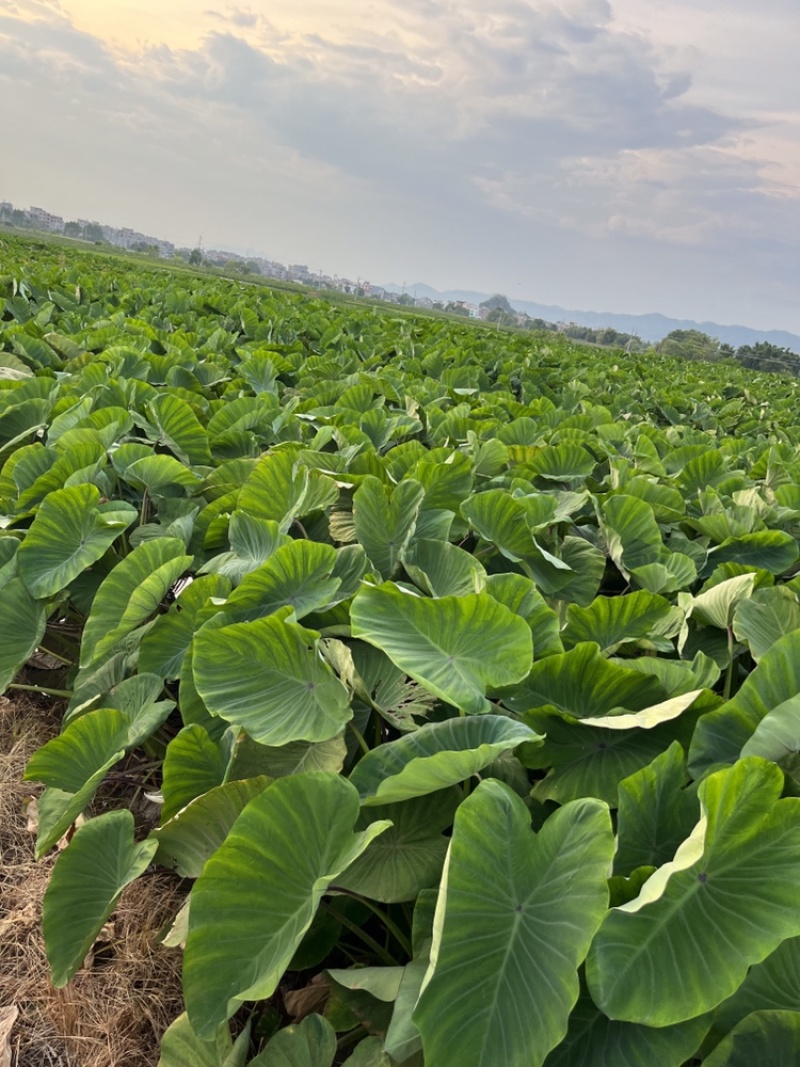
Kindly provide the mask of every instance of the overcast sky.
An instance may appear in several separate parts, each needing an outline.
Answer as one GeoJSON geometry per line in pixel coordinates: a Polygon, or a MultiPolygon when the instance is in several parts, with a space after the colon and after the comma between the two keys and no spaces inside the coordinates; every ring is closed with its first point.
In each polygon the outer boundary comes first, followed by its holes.
{"type": "Polygon", "coordinates": [[[424,281],[438,288],[469,288],[589,311],[650,312],[800,332],[800,82],[796,56],[800,22],[797,0],[536,0],[254,0],[236,7],[172,0],[0,0],[0,92],[3,105],[0,199],[135,228],[185,244],[234,248],[378,283],[424,281]]]}

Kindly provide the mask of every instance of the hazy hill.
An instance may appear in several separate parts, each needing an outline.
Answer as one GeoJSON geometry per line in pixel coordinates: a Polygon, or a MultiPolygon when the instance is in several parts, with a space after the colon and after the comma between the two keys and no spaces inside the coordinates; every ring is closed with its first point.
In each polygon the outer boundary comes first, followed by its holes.
{"type": "MultiPolygon", "coordinates": [[[[783,330],[760,330],[738,325],[723,325],[708,321],[700,322],[682,319],[674,319],[657,313],[637,315],[574,310],[552,305],[544,305],[531,301],[509,298],[514,308],[534,318],[541,318],[549,322],[568,322],[593,328],[612,327],[621,332],[635,334],[647,341],[657,342],[676,329],[696,329],[735,347],[765,341],[800,354],[800,336],[783,330]]],[[[405,292],[443,301],[460,300],[478,304],[492,294],[463,290],[438,291],[423,283],[405,286],[405,292]]],[[[402,287],[388,283],[384,288],[393,292],[400,292],[402,287]]]]}

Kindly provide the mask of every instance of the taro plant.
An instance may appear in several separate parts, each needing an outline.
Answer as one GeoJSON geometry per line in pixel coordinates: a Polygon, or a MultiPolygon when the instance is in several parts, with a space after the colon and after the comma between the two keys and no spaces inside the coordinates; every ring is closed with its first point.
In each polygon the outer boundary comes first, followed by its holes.
{"type": "Polygon", "coordinates": [[[187,890],[162,951],[183,951],[185,1010],[163,1036],[160,1067],[334,1067],[578,1067],[796,1062],[799,1041],[800,879],[800,631],[796,405],[784,379],[620,353],[605,358],[560,338],[499,334],[432,318],[393,316],[205,278],[193,281],[71,253],[66,270],[48,252],[10,241],[0,335],[0,676],[8,693],[28,688],[64,701],[63,731],[32,756],[25,777],[42,785],[36,855],[62,845],[44,901],[43,928],[55,985],[71,981],[124,890],[155,866],[175,872],[187,890]],[[97,808],[92,799],[110,771],[137,750],[145,751],[152,818],[97,808]]]}

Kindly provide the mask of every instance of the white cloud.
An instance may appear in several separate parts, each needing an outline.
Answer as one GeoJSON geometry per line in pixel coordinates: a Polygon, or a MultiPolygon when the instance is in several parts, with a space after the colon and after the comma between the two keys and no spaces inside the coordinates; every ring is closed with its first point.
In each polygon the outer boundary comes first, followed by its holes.
{"type": "MultiPolygon", "coordinates": [[[[414,0],[377,0],[371,8],[296,3],[293,10],[318,15],[313,29],[278,3],[246,3],[202,16],[213,29],[192,47],[110,45],[74,27],[59,5],[31,0],[0,0],[0,76],[27,87],[6,119],[7,135],[27,148],[3,161],[7,197],[47,203],[56,211],[104,216],[189,241],[197,233],[286,258],[323,260],[329,270],[496,289],[525,283],[525,295],[575,306],[599,302],[625,310],[661,309],[678,314],[730,317],[742,307],[742,291],[762,293],[761,321],[800,327],[784,278],[797,266],[799,182],[789,163],[800,156],[800,119],[762,91],[756,108],[736,108],[723,69],[739,38],[721,22],[720,42],[691,40],[692,7],[679,9],[680,27],[665,16],[644,17],[634,0],[572,0],[534,5],[522,0],[414,0]],[[774,275],[779,284],[754,286],[754,269],[774,275]],[[610,261],[620,268],[597,277],[598,264],[610,261]],[[524,250],[534,244],[540,254],[530,266],[524,250]]],[[[777,41],[793,15],[779,0],[769,23],[777,41]]],[[[699,0],[695,26],[717,17],[715,0],[699,0]]],[[[733,24],[747,19],[745,0],[734,0],[733,24]]],[[[740,80],[749,67],[737,56],[740,80]]]]}

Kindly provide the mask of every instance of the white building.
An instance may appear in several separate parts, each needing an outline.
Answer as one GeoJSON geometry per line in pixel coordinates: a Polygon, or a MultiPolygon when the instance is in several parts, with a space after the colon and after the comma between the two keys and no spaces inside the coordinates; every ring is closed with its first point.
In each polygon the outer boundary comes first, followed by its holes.
{"type": "Polygon", "coordinates": [[[64,218],[54,215],[41,208],[32,206],[29,210],[29,215],[34,224],[40,228],[52,232],[63,232],[64,228],[64,218]]]}

